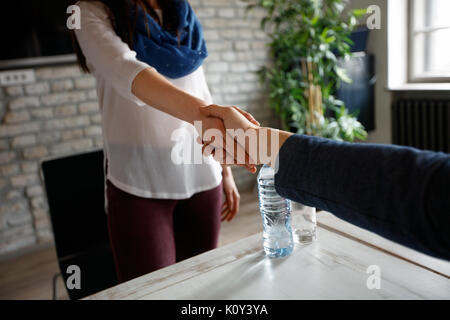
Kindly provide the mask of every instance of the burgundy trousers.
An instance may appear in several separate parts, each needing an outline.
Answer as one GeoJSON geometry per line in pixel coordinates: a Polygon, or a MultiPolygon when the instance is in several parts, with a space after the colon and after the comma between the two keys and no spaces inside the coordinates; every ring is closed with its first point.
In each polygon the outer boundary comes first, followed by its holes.
{"type": "Polygon", "coordinates": [[[151,199],[134,196],[115,187],[111,182],[107,180],[108,218],[108,224],[110,241],[115,261],[117,274],[119,282],[123,282],[210,250],[217,247],[220,225],[220,219],[222,200],[222,185],[210,190],[197,193],[190,198],[181,200],[151,199]]]}

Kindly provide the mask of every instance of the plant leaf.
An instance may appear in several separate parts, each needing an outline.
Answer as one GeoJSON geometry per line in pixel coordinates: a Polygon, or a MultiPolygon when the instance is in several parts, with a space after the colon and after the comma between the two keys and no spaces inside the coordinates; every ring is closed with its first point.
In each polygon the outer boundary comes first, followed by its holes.
{"type": "Polygon", "coordinates": [[[332,36],[325,39],[326,44],[327,43],[331,43],[335,41],[336,39],[336,37],[334,36],[332,36]]]}
{"type": "Polygon", "coordinates": [[[352,11],[353,15],[355,15],[357,17],[363,16],[367,14],[367,9],[355,9],[352,11]]]}
{"type": "Polygon", "coordinates": [[[271,0],[266,0],[262,1],[262,7],[267,8],[271,8],[273,5],[273,1],[271,0]]]}
{"type": "Polygon", "coordinates": [[[344,69],[337,66],[335,68],[336,73],[341,80],[347,83],[353,83],[353,81],[346,73],[344,69]]]}

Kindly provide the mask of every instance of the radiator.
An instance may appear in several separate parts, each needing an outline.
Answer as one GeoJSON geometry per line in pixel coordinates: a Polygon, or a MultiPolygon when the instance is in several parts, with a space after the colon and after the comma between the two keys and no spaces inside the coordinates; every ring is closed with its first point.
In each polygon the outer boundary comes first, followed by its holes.
{"type": "Polygon", "coordinates": [[[392,109],[393,139],[394,144],[409,146],[425,150],[440,151],[450,153],[450,100],[418,100],[402,99],[395,102],[392,109]]]}

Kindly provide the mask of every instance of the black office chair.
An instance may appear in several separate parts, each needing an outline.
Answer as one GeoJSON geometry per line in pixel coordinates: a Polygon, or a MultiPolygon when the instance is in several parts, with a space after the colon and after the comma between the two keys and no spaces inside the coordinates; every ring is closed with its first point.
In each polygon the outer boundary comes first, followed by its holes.
{"type": "Polygon", "coordinates": [[[113,286],[117,284],[117,278],[112,254],[109,242],[107,226],[107,218],[104,207],[104,187],[103,150],[96,151],[43,161],[41,167],[47,195],[52,226],[60,270],[65,284],[71,275],[66,269],[71,265],[78,265],[81,271],[81,289],[67,289],[70,299],[79,299],[113,286]]]}

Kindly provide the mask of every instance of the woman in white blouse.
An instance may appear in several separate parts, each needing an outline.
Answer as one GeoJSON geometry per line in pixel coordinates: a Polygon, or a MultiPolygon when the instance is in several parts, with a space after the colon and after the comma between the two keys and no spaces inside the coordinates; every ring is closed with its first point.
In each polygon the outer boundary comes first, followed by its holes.
{"type": "MultiPolygon", "coordinates": [[[[205,117],[199,112],[199,108],[213,104],[201,64],[207,53],[200,24],[186,0],[128,0],[118,1],[99,1],[79,1],[75,3],[81,8],[81,28],[74,31],[74,43],[80,65],[84,71],[92,73],[96,77],[98,97],[102,116],[106,177],[108,225],[119,281],[125,281],[216,247],[221,219],[230,221],[239,210],[239,194],[229,167],[222,168],[216,161],[186,162],[174,162],[174,149],[177,143],[192,151],[192,155],[200,151],[193,142],[198,135],[193,125],[195,121],[202,121],[203,130],[214,128],[224,129],[221,120],[205,117]],[[222,189],[227,197],[222,206],[222,189]]],[[[247,118],[251,116],[241,111],[247,118]]]]}

